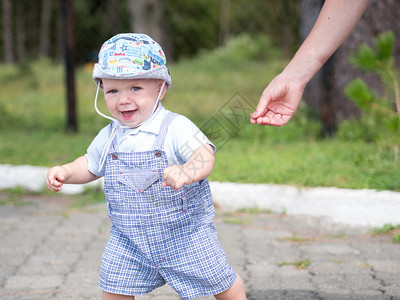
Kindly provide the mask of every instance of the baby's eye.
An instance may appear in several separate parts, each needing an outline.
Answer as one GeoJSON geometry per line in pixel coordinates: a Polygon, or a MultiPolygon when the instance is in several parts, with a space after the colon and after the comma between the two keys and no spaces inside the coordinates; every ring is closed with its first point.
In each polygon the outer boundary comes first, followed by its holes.
{"type": "Polygon", "coordinates": [[[135,86],[130,89],[133,91],[138,91],[142,88],[135,86]]]}
{"type": "Polygon", "coordinates": [[[114,94],[118,92],[116,89],[112,89],[112,90],[107,91],[107,93],[112,94],[114,94]]]}

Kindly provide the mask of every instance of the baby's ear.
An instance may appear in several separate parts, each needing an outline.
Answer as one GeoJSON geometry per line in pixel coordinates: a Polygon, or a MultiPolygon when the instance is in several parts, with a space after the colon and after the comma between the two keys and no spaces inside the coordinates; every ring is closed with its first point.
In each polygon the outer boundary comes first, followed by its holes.
{"type": "Polygon", "coordinates": [[[163,89],[160,95],[160,100],[163,100],[165,93],[166,93],[168,84],[165,81],[165,83],[163,86],[164,81],[162,80],[161,79],[158,85],[158,92],[160,92],[160,89],[163,89]]]}
{"type": "Polygon", "coordinates": [[[100,87],[103,88],[103,83],[101,79],[99,79],[100,87]]]}

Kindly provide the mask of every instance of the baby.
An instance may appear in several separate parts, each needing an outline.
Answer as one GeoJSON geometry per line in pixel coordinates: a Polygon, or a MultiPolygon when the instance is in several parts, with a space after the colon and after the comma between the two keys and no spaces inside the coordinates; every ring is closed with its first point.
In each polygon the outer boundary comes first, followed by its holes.
{"type": "Polygon", "coordinates": [[[167,283],[185,300],[207,295],[215,295],[216,299],[242,300],[246,298],[242,280],[227,263],[225,254],[218,240],[213,220],[215,213],[207,178],[213,169],[215,147],[199,129],[188,118],[166,110],[160,103],[171,84],[171,79],[163,50],[158,43],[145,34],[126,33],[114,36],[103,44],[99,53],[99,61],[94,65],[93,78],[97,85],[95,108],[99,114],[111,120],[110,124],[101,130],[89,147],[86,154],[65,165],[51,168],[46,176],[49,189],[56,192],[62,189],[63,184],[87,183],[104,176],[104,190],[111,224],[110,239],[103,254],[100,275],[100,287],[103,292],[103,299],[134,299],[135,295],[145,294],[167,283]],[[100,87],[104,93],[105,101],[111,117],[100,112],[97,107],[97,98],[100,87]]]}

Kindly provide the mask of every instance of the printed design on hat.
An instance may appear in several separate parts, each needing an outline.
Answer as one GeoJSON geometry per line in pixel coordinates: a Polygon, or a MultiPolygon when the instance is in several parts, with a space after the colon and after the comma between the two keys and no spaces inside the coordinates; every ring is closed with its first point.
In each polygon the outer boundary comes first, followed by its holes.
{"type": "Polygon", "coordinates": [[[99,63],[103,71],[107,73],[111,73],[117,76],[137,75],[149,70],[153,69],[166,64],[166,57],[160,46],[148,36],[140,34],[120,34],[105,42],[101,48],[99,55],[99,63]]]}

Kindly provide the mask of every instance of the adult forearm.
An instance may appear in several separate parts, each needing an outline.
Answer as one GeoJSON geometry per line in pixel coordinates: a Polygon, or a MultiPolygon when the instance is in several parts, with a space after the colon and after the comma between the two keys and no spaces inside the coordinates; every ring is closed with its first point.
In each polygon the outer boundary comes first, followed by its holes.
{"type": "Polygon", "coordinates": [[[290,75],[294,81],[298,81],[305,85],[315,74],[343,42],[354,28],[368,5],[369,0],[326,0],[322,8],[318,18],[313,28],[310,33],[286,68],[284,72],[290,75]]]}

